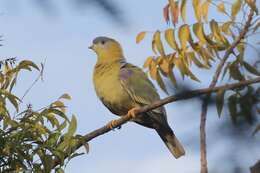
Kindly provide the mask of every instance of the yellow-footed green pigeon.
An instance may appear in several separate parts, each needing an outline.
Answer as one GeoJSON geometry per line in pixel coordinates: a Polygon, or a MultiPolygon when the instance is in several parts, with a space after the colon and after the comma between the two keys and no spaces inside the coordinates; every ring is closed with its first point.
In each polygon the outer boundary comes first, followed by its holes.
{"type": "MultiPolygon", "coordinates": [[[[93,50],[97,55],[97,62],[94,69],[93,78],[95,88],[97,95],[105,106],[114,114],[121,116],[133,113],[135,109],[152,103],[160,99],[160,98],[155,88],[144,72],[136,66],[126,62],[122,49],[119,43],[113,39],[106,37],[98,37],[93,40],[93,44],[89,48],[93,50]]],[[[145,113],[143,113],[139,116],[133,116],[133,121],[145,127],[154,129],[159,135],[174,157],[178,158],[186,153],[185,152],[183,147],[173,132],[167,121],[166,112],[164,107],[160,107],[145,113]]]]}

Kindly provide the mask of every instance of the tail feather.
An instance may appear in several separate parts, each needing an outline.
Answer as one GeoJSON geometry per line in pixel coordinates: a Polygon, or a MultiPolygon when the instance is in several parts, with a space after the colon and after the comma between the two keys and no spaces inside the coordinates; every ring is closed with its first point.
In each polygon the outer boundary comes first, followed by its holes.
{"type": "Polygon", "coordinates": [[[170,128],[165,129],[159,128],[161,129],[156,130],[159,135],[169,150],[176,159],[184,155],[185,155],[185,151],[182,145],[174,134],[172,130],[170,128]]]}

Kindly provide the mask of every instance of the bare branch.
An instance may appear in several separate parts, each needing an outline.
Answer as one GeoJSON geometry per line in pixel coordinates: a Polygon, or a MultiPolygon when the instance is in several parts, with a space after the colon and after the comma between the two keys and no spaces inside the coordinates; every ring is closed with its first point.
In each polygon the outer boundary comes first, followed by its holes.
{"type": "MultiPolygon", "coordinates": [[[[193,98],[201,95],[209,93],[216,92],[219,90],[230,90],[241,87],[249,85],[255,83],[259,83],[260,81],[260,77],[259,77],[249,80],[242,81],[237,83],[229,84],[224,85],[216,87],[206,88],[194,90],[181,93],[171,96],[165,98],[161,100],[159,100],[149,105],[142,107],[137,110],[137,116],[142,116],[141,114],[152,110],[162,106],[169,103],[182,100],[193,98]]],[[[85,135],[84,136],[84,143],[77,143],[74,148],[72,152],[74,152],[86,143],[97,137],[102,135],[112,130],[109,126],[108,124],[85,135]]],[[[128,122],[131,118],[130,116],[124,116],[115,120],[113,124],[115,128],[120,126],[128,122]]],[[[57,158],[54,162],[53,168],[60,164],[60,163],[58,159],[57,158]]],[[[64,157],[66,158],[70,155],[69,154],[64,157]]]]}
{"type": "MultiPolygon", "coordinates": [[[[240,42],[245,38],[246,34],[250,28],[254,13],[255,12],[251,9],[246,22],[243,29],[240,33],[239,36],[226,51],[223,58],[218,65],[215,73],[214,74],[212,81],[209,86],[209,88],[212,88],[217,85],[216,84],[219,78],[221,72],[226,61],[229,57],[230,55],[240,42]]],[[[206,126],[206,122],[207,108],[211,93],[209,93],[205,98],[202,105],[202,109],[200,123],[200,140],[201,160],[201,173],[208,173],[207,164],[206,142],[206,130],[205,132],[206,126]]]]}

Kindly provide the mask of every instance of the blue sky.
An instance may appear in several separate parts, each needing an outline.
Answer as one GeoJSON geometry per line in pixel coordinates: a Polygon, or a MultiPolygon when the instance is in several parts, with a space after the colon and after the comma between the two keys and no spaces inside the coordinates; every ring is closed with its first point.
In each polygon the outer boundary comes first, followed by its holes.
{"type": "MultiPolygon", "coordinates": [[[[18,57],[18,59],[30,59],[38,63],[42,62],[46,59],[44,82],[39,82],[25,98],[24,103],[32,103],[34,108],[38,108],[48,104],[64,93],[68,93],[72,96],[72,100],[68,102],[69,113],[77,115],[78,125],[78,133],[84,134],[100,127],[109,121],[116,117],[105,108],[96,96],[92,82],[92,71],[96,61],[96,55],[87,48],[94,38],[103,35],[117,39],[123,47],[127,60],[141,67],[146,57],[152,54],[149,35],[140,45],[135,44],[135,37],[138,32],[145,30],[149,31],[162,30],[168,28],[162,17],[162,9],[167,1],[142,1],[136,0],[126,1],[114,0],[122,9],[129,22],[129,26],[121,27],[95,8],[91,7],[81,12],[73,9],[68,1],[58,0],[54,2],[58,7],[58,13],[54,16],[44,13],[29,0],[20,1],[14,0],[1,0],[0,5],[1,14],[0,19],[0,33],[4,35],[3,47],[1,47],[1,57],[18,57]]],[[[79,157],[72,160],[65,169],[66,173],[85,172],[112,172],[139,173],[148,172],[152,173],[161,172],[174,172],[193,173],[199,171],[199,122],[200,104],[197,100],[177,102],[166,106],[168,114],[169,123],[186,149],[186,156],[176,160],[171,155],[155,132],[132,123],[125,124],[121,130],[116,130],[99,137],[90,142],[90,153],[79,157]]],[[[218,167],[218,161],[223,161],[228,155],[227,151],[234,143],[229,139],[222,140],[221,134],[217,133],[218,127],[227,117],[219,120],[213,107],[209,112],[208,130],[209,168],[214,169],[218,167]]],[[[37,75],[24,72],[18,82],[17,94],[21,95],[37,75]]],[[[250,152],[252,154],[244,160],[245,165],[252,165],[260,156],[255,147],[248,147],[247,150],[240,150],[241,155],[237,154],[238,158],[246,153],[250,152]]],[[[204,83],[195,85],[198,87],[207,86],[211,73],[200,73],[199,77],[204,83]]],[[[229,163],[223,162],[219,171],[228,171],[229,163]]],[[[256,139],[248,138],[255,145],[256,139]]],[[[194,14],[189,14],[191,20],[194,14]]],[[[162,92],[160,96],[165,97],[162,92]]],[[[237,144],[243,146],[243,143],[237,144]]]]}

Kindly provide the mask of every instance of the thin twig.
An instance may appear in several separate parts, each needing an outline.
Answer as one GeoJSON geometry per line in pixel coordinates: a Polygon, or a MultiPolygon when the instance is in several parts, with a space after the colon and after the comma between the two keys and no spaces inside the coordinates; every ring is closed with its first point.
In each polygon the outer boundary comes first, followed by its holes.
{"type": "Polygon", "coordinates": [[[42,67],[39,74],[35,80],[33,82],[27,89],[24,93],[20,100],[22,101],[25,97],[30,91],[37,82],[41,79],[42,79],[44,69],[46,60],[46,58],[43,63],[42,67]]]}
{"type": "MultiPolygon", "coordinates": [[[[140,108],[136,111],[136,115],[138,116],[142,116],[141,114],[152,110],[162,106],[166,104],[178,101],[192,98],[205,94],[209,93],[216,92],[219,90],[231,90],[237,88],[238,88],[249,85],[255,83],[259,83],[260,81],[260,77],[256,77],[256,78],[239,82],[238,83],[228,84],[216,87],[206,88],[200,89],[184,92],[171,96],[165,98],[161,100],[159,100],[149,105],[140,108]]],[[[73,147],[72,153],[74,152],[86,143],[93,139],[106,133],[112,130],[109,126],[109,123],[104,126],[89,133],[83,136],[84,142],[78,143],[73,147]]],[[[128,122],[131,118],[130,116],[123,116],[113,121],[114,128],[115,127],[116,128],[128,122]]],[[[60,164],[60,160],[56,158],[52,167],[54,168],[58,165],[60,164]]],[[[68,153],[63,157],[65,158],[69,157],[69,153],[68,153]]]]}
{"type": "MultiPolygon", "coordinates": [[[[200,141],[201,159],[201,173],[208,173],[207,162],[206,140],[206,122],[207,108],[211,93],[207,94],[202,104],[202,109],[200,123],[200,141]]],[[[248,16],[248,18],[243,29],[240,33],[239,36],[226,51],[223,58],[218,65],[215,73],[214,74],[213,78],[209,86],[209,88],[211,88],[215,87],[223,67],[226,61],[237,45],[243,40],[251,25],[251,22],[253,18],[254,12],[253,10],[250,10],[250,12],[248,16]]]]}

